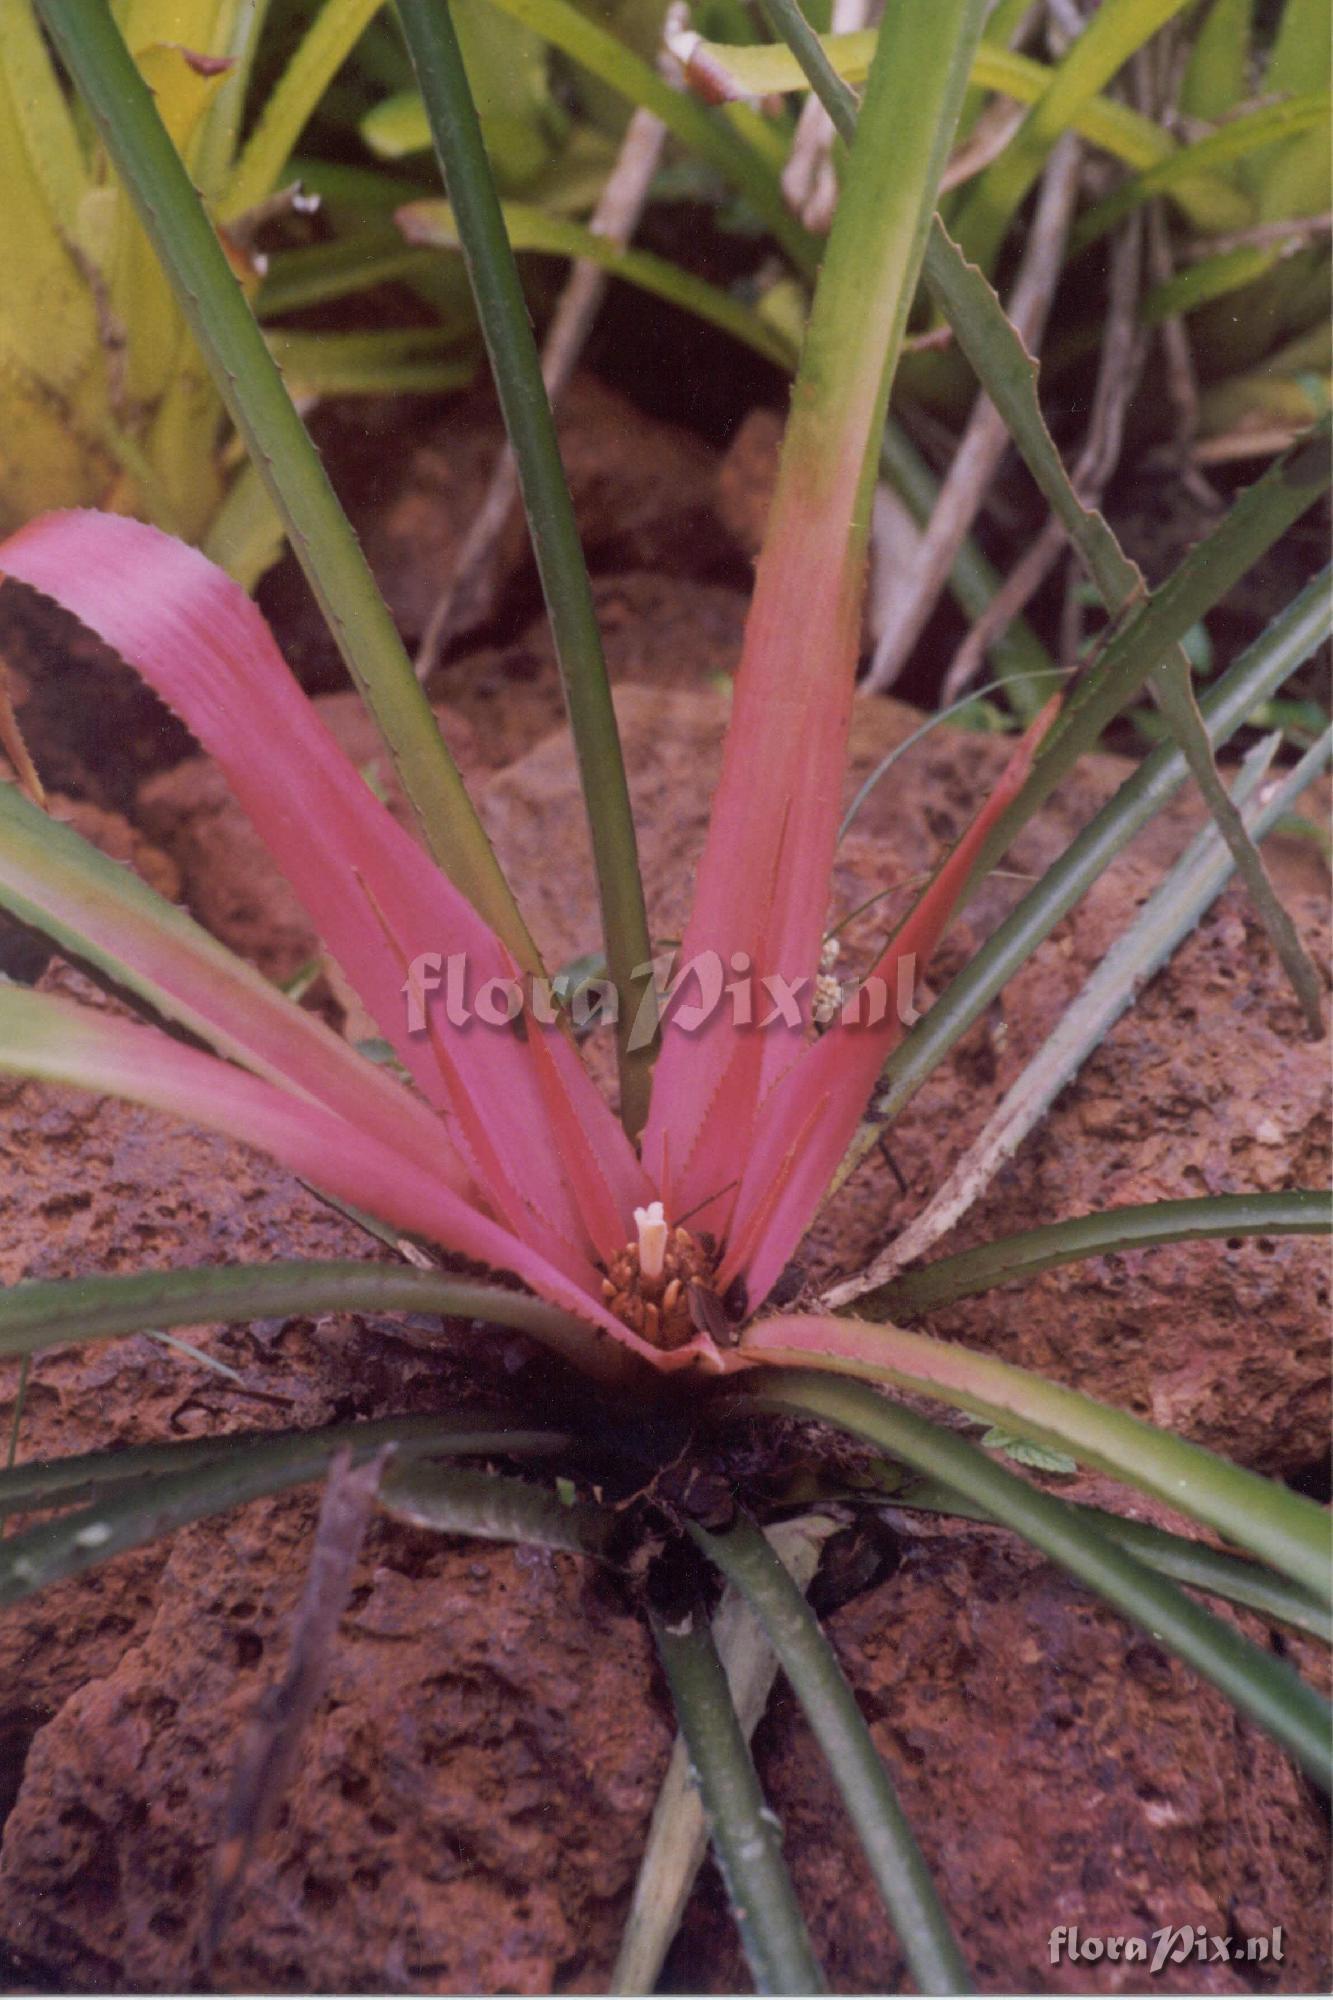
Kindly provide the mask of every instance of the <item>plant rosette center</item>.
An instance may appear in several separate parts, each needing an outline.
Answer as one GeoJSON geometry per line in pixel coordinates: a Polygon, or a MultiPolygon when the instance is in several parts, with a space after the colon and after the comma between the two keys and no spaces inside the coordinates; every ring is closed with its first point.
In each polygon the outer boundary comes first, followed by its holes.
{"type": "Polygon", "coordinates": [[[700,1331],[712,1331],[711,1319],[722,1316],[713,1286],[717,1258],[709,1243],[682,1226],[670,1227],[661,1201],[634,1210],[637,1238],[610,1260],[601,1288],[609,1309],[646,1342],[667,1352],[689,1345],[700,1331]],[[713,1310],[711,1315],[701,1296],[705,1295],[713,1310]]]}

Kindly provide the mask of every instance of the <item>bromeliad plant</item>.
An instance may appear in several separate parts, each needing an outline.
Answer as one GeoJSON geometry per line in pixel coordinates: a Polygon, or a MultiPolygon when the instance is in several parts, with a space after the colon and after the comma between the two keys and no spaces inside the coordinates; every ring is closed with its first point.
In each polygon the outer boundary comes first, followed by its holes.
{"type": "MultiPolygon", "coordinates": [[[[1327,1776],[1326,1712],[1290,1669],[1188,1598],[1172,1575],[1318,1631],[1328,1603],[1327,1522],[1309,1502],[1116,1411],[1006,1365],[886,1323],[913,1280],[868,1293],[861,1315],[764,1313],[780,1274],[850,1152],[889,1051],[897,1103],[1185,773],[1181,753],[1164,745],[1040,883],[906,1042],[897,1004],[971,882],[1201,613],[1325,489],[1326,456],[1317,440],[1279,463],[1167,586],[1133,610],[1072,702],[1034,722],[993,793],[838,1020],[816,1039],[803,1004],[820,958],[855,672],[870,490],[891,380],[980,23],[981,0],[889,4],[807,333],[682,963],[725,976],[727,1004],[692,1020],[653,966],[622,763],[589,593],[516,275],[448,10],[436,0],[400,0],[399,12],[435,135],[532,521],[584,784],[618,1024],[619,1122],[584,1070],[528,933],[256,330],[101,0],[40,0],[42,14],[111,148],[387,739],[426,843],[420,847],[373,796],[300,693],[254,605],[201,554],[144,523],[94,514],[48,515],[0,546],[0,570],[62,604],[136,666],[211,753],[411,1081],[372,1064],[141,884],[88,849],[13,785],[0,792],[0,904],[154,1017],[154,1026],[19,986],[0,986],[0,1065],[18,1074],[121,1095],[237,1136],[397,1234],[515,1277],[526,1290],[380,1263],[277,1266],[19,1285],[0,1298],[0,1351],[27,1356],[69,1338],[326,1307],[431,1310],[525,1329],[590,1378],[590,1424],[611,1459],[626,1407],[651,1397],[688,1430],[770,1410],[825,1418],[933,1483],[920,1497],[1008,1524],[1210,1677],[1316,1775],[1327,1776]],[[1171,1536],[1145,1537],[1055,1499],[878,1392],[902,1386],[1071,1454],[1164,1499],[1262,1560],[1247,1563],[1171,1536]],[[461,1028],[434,988],[443,960],[460,956],[493,1015],[461,1028]]],[[[94,1489],[93,1505],[14,1535],[0,1548],[0,1592],[12,1599],[200,1513],[319,1474],[346,1444],[362,1457],[395,1443],[399,1503],[417,1460],[502,1450],[505,1432],[407,1417],[299,1436],[15,1469],[0,1477],[0,1507],[55,1506],[94,1489]]],[[[865,1726],[795,1585],[745,1520],[725,1534],[688,1519],[684,1529],[752,1604],[829,1754],[921,1990],[956,1990],[967,1975],[865,1726]]],[[[758,1983],[812,1991],[819,1981],[713,1651],[702,1597],[654,1624],[758,1983]]],[[[1028,1265],[1171,1235],[1326,1227],[1325,1203],[1300,1195],[1183,1205],[1020,1246],[1028,1265]]],[[[1313,587],[1211,694],[1198,728],[1222,741],[1328,632],[1327,599],[1313,587]]],[[[954,303],[1021,435],[1030,426],[993,296],[973,271],[954,303]]],[[[608,1556],[606,1517],[526,1491],[523,1533],[608,1556]]],[[[470,1502],[436,1470],[411,1517],[465,1523],[470,1502]]],[[[1263,802],[1261,832],[1326,756],[1326,744],[1263,802]]],[[[1048,439],[1031,451],[1052,478],[1048,439]]]]}

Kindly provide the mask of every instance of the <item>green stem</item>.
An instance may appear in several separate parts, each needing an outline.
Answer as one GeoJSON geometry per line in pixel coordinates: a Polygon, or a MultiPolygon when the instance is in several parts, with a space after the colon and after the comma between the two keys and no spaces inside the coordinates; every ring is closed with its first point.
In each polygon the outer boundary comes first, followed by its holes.
{"type": "Polygon", "coordinates": [[[745,1598],[762,1625],[834,1776],[906,1955],[916,1990],[924,1994],[948,1994],[972,1991],[971,1979],[927,1868],[889,1776],[837,1658],[805,1600],[762,1534],[743,1518],[723,1536],[691,1525],[692,1538],[745,1598]]]}
{"type": "Polygon", "coordinates": [[[697,1607],[676,1623],[654,1617],[653,1631],[710,1825],[713,1844],[757,1991],[762,1994],[815,1994],[827,1991],[782,1857],[780,1832],[767,1809],[704,1612],[697,1607]]]}
{"type": "Polygon", "coordinates": [[[399,10],[462,245],[519,479],[552,630],[591,832],[609,974],[619,997],[617,1044],[622,1121],[632,1136],[641,1128],[647,1109],[653,1049],[629,1046],[642,999],[651,992],[651,948],[626,775],[592,594],[527,306],[489,165],[447,0],[399,0],[399,10]]]}
{"type": "Polygon", "coordinates": [[[1176,1586],[1106,1539],[1064,1504],[1014,1476],[960,1437],[927,1422],[860,1383],[781,1370],[745,1401],[762,1409],[817,1417],[876,1445],[881,1450],[950,1487],[1012,1529],[1196,1669],[1286,1747],[1305,1771],[1326,1789],[1333,1789],[1330,1767],[1330,1719],[1327,1705],[1286,1666],[1193,1602],[1176,1586]]]}
{"type": "Polygon", "coordinates": [[[452,879],[528,969],[538,969],[537,953],[361,551],[206,214],[109,11],[107,0],[37,0],[43,20],[85,102],[171,283],[224,401],[287,527],[291,542],[354,680],[375,716],[429,848],[452,879]]]}

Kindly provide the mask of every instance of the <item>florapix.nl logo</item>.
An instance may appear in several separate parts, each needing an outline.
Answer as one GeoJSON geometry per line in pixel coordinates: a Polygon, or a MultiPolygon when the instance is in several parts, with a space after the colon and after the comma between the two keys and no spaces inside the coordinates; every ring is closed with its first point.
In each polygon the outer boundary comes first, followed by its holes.
{"type": "MultiPolygon", "coordinates": [[[[668,956],[634,967],[631,981],[638,996],[626,1045],[631,1050],[647,1048],[667,1014],[679,1032],[698,1032],[721,1015],[735,1031],[802,1033],[837,1022],[851,1030],[879,1027],[892,1013],[904,1028],[920,1018],[915,1003],[916,955],[908,953],[898,961],[893,989],[876,973],[858,981],[839,982],[827,957],[820,972],[803,978],[756,970],[748,954],[739,951],[728,958],[708,950],[675,967],[668,956]]],[[[412,959],[403,989],[408,1034],[425,1035],[439,1017],[455,1028],[509,1029],[525,1014],[542,1025],[554,1025],[566,1014],[577,1032],[620,1023],[621,996],[612,980],[594,975],[571,985],[557,976],[513,974],[474,979],[467,953],[424,952],[412,959]]]]}

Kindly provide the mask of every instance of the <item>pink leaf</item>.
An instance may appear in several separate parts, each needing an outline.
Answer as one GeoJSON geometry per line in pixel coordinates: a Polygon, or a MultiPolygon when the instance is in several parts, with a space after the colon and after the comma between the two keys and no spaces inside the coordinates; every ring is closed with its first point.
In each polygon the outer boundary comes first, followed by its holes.
{"type": "Polygon", "coordinates": [[[252,967],[217,942],[185,913],[164,901],[129,871],[94,852],[74,833],[7,788],[0,795],[0,891],[14,913],[44,927],[63,947],[151,1003],[156,1010],[270,1081],[321,1103],[371,1135],[394,1144],[471,1199],[470,1181],[440,1118],[388,1072],[364,1060],[311,1013],[297,1006],[252,967]]]}
{"type": "MultiPolygon", "coordinates": [[[[473,908],[377,801],[293,681],[260,614],[239,587],[195,550],[129,518],[70,512],[34,521],[0,548],[0,568],[62,604],[127,659],[180,715],[212,756],[363,1001],[425,1094],[442,1109],[455,1109],[429,1036],[408,1032],[403,988],[407,965],[423,954],[465,955],[471,996],[492,980],[512,982],[519,972],[508,952],[473,908]]],[[[520,1034],[475,1020],[465,1028],[443,1026],[454,1042],[457,1067],[488,1120],[494,1151],[509,1187],[521,1189],[534,1214],[581,1254],[590,1242],[565,1173],[533,1062],[520,1034]]],[[[634,1155],[580,1064],[553,1056],[570,1111],[591,1133],[628,1229],[630,1213],[646,1187],[634,1155]]],[[[527,1033],[563,1039],[558,1028],[540,1026],[528,1013],[527,1033]]],[[[503,1210],[506,1197],[482,1181],[487,1197],[503,1210]]]]}
{"type": "Polygon", "coordinates": [[[766,1296],[810,1224],[863,1114],[884,1061],[902,1034],[896,992],[900,964],[923,968],[947,926],[988,834],[1024,784],[1037,749],[1060,709],[1057,695],[1029,726],[991,794],[874,967],[871,977],[884,981],[888,1004],[878,1025],[838,1021],[780,1079],[760,1111],[719,1278],[721,1286],[744,1273],[752,1307],[766,1296]],[[783,1184],[776,1201],[772,1189],[779,1176],[783,1184]]]}
{"type": "MultiPolygon", "coordinates": [[[[771,522],[747,624],[719,783],[681,955],[684,966],[713,952],[732,975],[779,976],[808,995],[817,963],[841,800],[858,639],[862,570],[859,560],[849,563],[847,513],[834,503],[812,512],[795,498],[771,522]]],[[[675,1212],[683,1212],[743,1171],[755,1122],[744,1087],[726,1116],[728,1071],[744,1058],[724,1006],[695,1033],[681,1032],[667,1013],[643,1150],[650,1173],[661,1174],[663,1139],[669,1130],[675,1212]],[[698,1143],[712,1107],[725,1112],[705,1155],[698,1143]]],[[[761,1075],[765,1088],[791,1063],[804,1043],[800,1032],[777,1022],[762,1032],[761,1075]]],[[[850,507],[856,469],[851,463],[843,501],[850,507]]]]}
{"type": "Polygon", "coordinates": [[[295,1174],[390,1223],[500,1271],[510,1270],[540,1296],[583,1320],[656,1367],[679,1364],[648,1346],[602,1305],[599,1273],[588,1263],[578,1282],[518,1237],[459,1198],[447,1182],[424,1175],[417,1161],[359,1130],[336,1115],[155,1030],[20,987],[0,985],[0,1069],[128,1099],[215,1130],[267,1152],[295,1174]]]}

